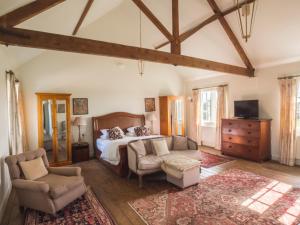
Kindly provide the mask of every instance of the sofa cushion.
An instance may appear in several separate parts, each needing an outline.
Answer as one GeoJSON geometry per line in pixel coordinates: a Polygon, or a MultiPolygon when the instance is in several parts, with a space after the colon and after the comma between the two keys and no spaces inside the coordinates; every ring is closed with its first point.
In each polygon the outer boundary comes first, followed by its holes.
{"type": "Polygon", "coordinates": [[[37,179],[37,181],[42,181],[48,184],[49,184],[50,189],[49,193],[52,198],[55,199],[61,196],[67,192],[72,190],[76,187],[83,184],[84,182],[83,177],[79,176],[64,176],[53,174],[49,174],[41,178],[37,179]]]}
{"type": "Polygon", "coordinates": [[[159,169],[161,166],[162,160],[163,159],[153,154],[149,155],[148,155],[139,159],[138,166],[139,169],[144,170],[159,169]]]}
{"type": "Polygon", "coordinates": [[[188,148],[188,142],[187,137],[181,136],[174,136],[173,139],[173,150],[187,150],[188,148]]]}
{"type": "Polygon", "coordinates": [[[173,149],[173,137],[171,136],[167,136],[169,137],[165,137],[166,143],[167,141],[168,149],[171,150],[173,149]]]}
{"type": "Polygon", "coordinates": [[[178,151],[173,151],[169,152],[173,155],[173,154],[177,155],[181,155],[194,159],[201,161],[201,152],[197,150],[180,150],[178,151]]]}
{"type": "Polygon", "coordinates": [[[155,153],[157,156],[161,156],[166,155],[170,153],[168,147],[166,140],[163,138],[161,139],[153,139],[151,140],[153,147],[153,149],[155,153]]]}
{"type": "Polygon", "coordinates": [[[137,152],[138,156],[138,158],[145,156],[146,156],[147,153],[146,150],[144,143],[142,140],[140,140],[130,143],[130,146],[137,152]]]}
{"type": "Polygon", "coordinates": [[[31,160],[27,161],[23,161],[19,163],[26,180],[35,180],[44,176],[48,174],[48,170],[47,170],[41,157],[38,157],[38,158],[31,160]]]}

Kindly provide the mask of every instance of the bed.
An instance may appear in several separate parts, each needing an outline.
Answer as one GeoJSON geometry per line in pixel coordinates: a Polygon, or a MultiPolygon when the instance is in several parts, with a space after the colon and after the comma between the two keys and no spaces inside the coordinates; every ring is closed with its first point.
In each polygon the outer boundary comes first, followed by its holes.
{"type": "Polygon", "coordinates": [[[129,170],[128,168],[127,147],[127,142],[138,139],[157,137],[157,135],[148,136],[142,137],[125,137],[124,139],[114,140],[101,140],[100,137],[101,133],[100,129],[107,129],[112,128],[117,126],[125,131],[127,128],[135,126],[141,126],[145,125],[145,115],[140,115],[132,114],[124,112],[117,112],[109,114],[92,118],[93,128],[93,137],[94,149],[95,157],[99,159],[102,163],[112,170],[118,175],[123,177],[127,175],[129,170]],[[111,149],[116,147],[116,151],[112,153],[109,149],[111,149]]]}

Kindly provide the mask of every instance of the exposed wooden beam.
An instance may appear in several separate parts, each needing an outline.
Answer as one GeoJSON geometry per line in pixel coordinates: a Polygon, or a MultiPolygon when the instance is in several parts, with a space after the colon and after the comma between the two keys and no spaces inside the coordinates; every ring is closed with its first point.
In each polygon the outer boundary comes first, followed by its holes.
{"type": "Polygon", "coordinates": [[[56,5],[65,1],[66,0],[37,0],[35,1],[16,9],[0,17],[0,25],[6,27],[15,26],[43,12],[56,5]]]}
{"type": "Polygon", "coordinates": [[[0,44],[34,48],[80,53],[85,54],[100,55],[123,58],[134,59],[136,60],[141,59],[147,61],[197,68],[240,75],[249,76],[253,76],[253,71],[246,68],[197,58],[169,53],[161,51],[117,44],[69,36],[48,33],[17,28],[8,28],[0,27],[0,44]]]}
{"type": "Polygon", "coordinates": [[[169,41],[171,41],[173,40],[173,36],[172,35],[163,24],[159,21],[145,4],[140,0],[132,0],[138,7],[152,22],[164,35],[169,41]]]}
{"type": "Polygon", "coordinates": [[[88,12],[94,1],[95,0],[88,0],[88,1],[79,19],[78,23],[77,23],[75,28],[72,34],[72,35],[76,35],[80,27],[88,12]]]}
{"type": "MultiPolygon", "coordinates": [[[[194,34],[207,25],[213,22],[218,19],[218,18],[223,16],[223,17],[235,11],[244,5],[252,2],[256,0],[248,0],[250,1],[245,1],[238,6],[234,6],[224,11],[219,14],[215,14],[212,16],[203,21],[202,20],[199,24],[192,28],[180,34],[180,41],[182,42],[184,41],[194,34]]],[[[165,41],[167,42],[163,42],[163,43],[156,46],[155,49],[158,49],[163,47],[170,43],[170,41],[165,41]]]]}
{"type": "MultiPolygon", "coordinates": [[[[220,16],[222,17],[218,17],[218,19],[223,28],[227,34],[232,43],[243,61],[247,68],[251,70],[255,70],[254,69],[251,63],[244,50],[240,44],[237,38],[230,27],[224,16],[220,16]]],[[[215,14],[221,14],[221,10],[220,9],[216,3],[215,0],[207,0],[208,2],[215,14]]]]}
{"type": "Polygon", "coordinates": [[[179,35],[179,4],[178,0],[172,0],[172,20],[173,40],[171,44],[171,53],[176,54],[181,54],[181,49],[179,35]]]}

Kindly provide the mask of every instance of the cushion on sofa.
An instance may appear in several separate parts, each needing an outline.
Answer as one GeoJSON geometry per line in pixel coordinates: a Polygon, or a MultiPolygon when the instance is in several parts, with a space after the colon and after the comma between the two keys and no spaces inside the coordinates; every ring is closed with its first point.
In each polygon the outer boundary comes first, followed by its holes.
{"type": "Polygon", "coordinates": [[[145,156],[146,156],[147,153],[146,150],[144,143],[142,140],[140,140],[130,143],[130,145],[137,153],[139,158],[145,156]]]}
{"type": "Polygon", "coordinates": [[[196,160],[201,161],[201,152],[197,150],[179,150],[177,151],[171,151],[170,153],[173,155],[182,155],[196,160]]]}
{"type": "Polygon", "coordinates": [[[168,147],[166,140],[163,138],[161,139],[153,139],[151,140],[153,148],[154,151],[157,156],[161,156],[166,155],[170,153],[168,147]]]}
{"type": "Polygon", "coordinates": [[[174,136],[173,139],[173,150],[187,150],[188,148],[188,141],[187,137],[181,136],[174,136]]]}
{"type": "Polygon", "coordinates": [[[139,159],[138,166],[139,169],[144,170],[160,169],[162,161],[162,160],[163,159],[158,156],[151,154],[153,155],[148,155],[139,159]]]}
{"type": "Polygon", "coordinates": [[[48,174],[48,170],[47,170],[43,161],[41,157],[39,157],[37,158],[32,160],[19,162],[21,168],[26,180],[35,180],[44,176],[48,174]]]}
{"type": "Polygon", "coordinates": [[[49,194],[53,199],[57,198],[61,196],[67,192],[72,190],[76,187],[83,184],[84,182],[83,177],[79,176],[64,176],[53,174],[49,174],[41,178],[37,179],[37,181],[42,181],[48,184],[49,184],[50,190],[49,194]]]}

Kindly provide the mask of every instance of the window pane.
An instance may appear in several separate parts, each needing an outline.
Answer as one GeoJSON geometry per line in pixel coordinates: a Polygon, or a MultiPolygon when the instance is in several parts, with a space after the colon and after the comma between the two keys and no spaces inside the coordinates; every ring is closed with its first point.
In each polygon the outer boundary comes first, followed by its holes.
{"type": "Polygon", "coordinates": [[[215,90],[205,90],[201,91],[201,106],[200,104],[201,110],[200,108],[201,116],[201,121],[202,125],[207,125],[214,126],[216,122],[216,118],[217,102],[217,91],[215,90]]]}

